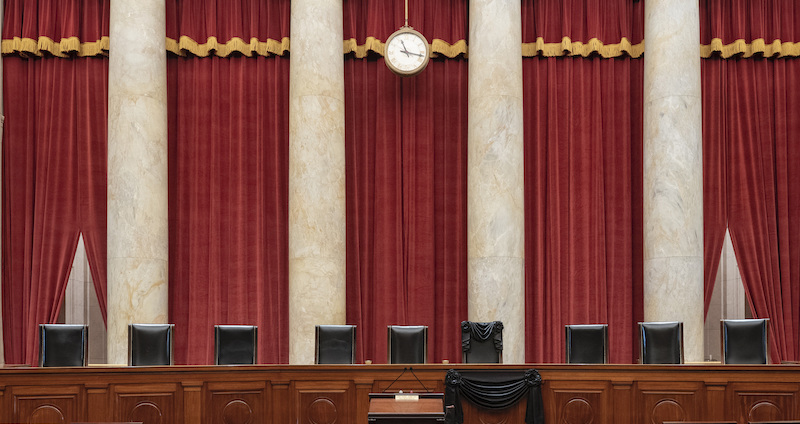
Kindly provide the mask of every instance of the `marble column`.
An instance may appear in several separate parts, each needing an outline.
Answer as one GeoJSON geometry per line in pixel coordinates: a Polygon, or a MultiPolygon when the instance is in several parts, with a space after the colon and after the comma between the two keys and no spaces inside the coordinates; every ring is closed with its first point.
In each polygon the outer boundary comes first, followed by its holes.
{"type": "Polygon", "coordinates": [[[703,297],[703,228],[701,75],[699,45],[699,0],[648,0],[645,5],[644,105],[644,316],[646,321],[683,321],[685,361],[703,361],[704,330],[703,297]]]}
{"type": "Polygon", "coordinates": [[[108,315],[107,356],[109,363],[127,363],[127,324],[132,323],[165,323],[168,317],[168,216],[166,51],[165,44],[165,0],[116,0],[111,2],[110,19],[108,130],[108,205],[107,217],[108,315]]]}
{"type": "Polygon", "coordinates": [[[314,360],[314,325],[319,324],[345,324],[345,197],[344,100],[343,18],[342,0],[293,0],[291,6],[291,52],[289,110],[289,285],[290,364],[311,364],[314,360]]]}
{"type": "Polygon", "coordinates": [[[504,324],[504,363],[524,363],[525,324],[524,315],[524,217],[521,20],[520,2],[516,0],[469,0],[470,15],[468,141],[468,309],[469,319],[475,321],[501,320],[504,324]]]}

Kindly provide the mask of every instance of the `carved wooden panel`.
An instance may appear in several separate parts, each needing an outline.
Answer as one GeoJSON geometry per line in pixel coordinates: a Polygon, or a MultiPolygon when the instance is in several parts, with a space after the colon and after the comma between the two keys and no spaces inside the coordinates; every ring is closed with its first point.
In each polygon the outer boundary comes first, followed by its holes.
{"type": "Polygon", "coordinates": [[[221,382],[219,383],[209,383],[206,398],[209,411],[204,416],[204,422],[210,423],[237,424],[251,424],[268,422],[269,413],[263,409],[266,402],[266,384],[262,382],[221,382]]]}
{"type": "Polygon", "coordinates": [[[27,387],[23,386],[11,388],[10,393],[13,404],[13,422],[36,423],[67,423],[83,420],[85,413],[82,407],[83,401],[80,386],[44,387],[27,387]]]}
{"type": "Polygon", "coordinates": [[[462,409],[464,417],[464,424],[513,424],[524,423],[527,406],[527,397],[523,397],[523,399],[515,405],[505,409],[499,410],[481,408],[472,404],[468,401],[462,398],[462,409]]]}
{"type": "Polygon", "coordinates": [[[610,409],[609,403],[611,399],[610,393],[611,387],[609,382],[549,382],[548,387],[546,404],[550,413],[547,422],[562,424],[594,424],[601,423],[610,409]]]}
{"type": "Polygon", "coordinates": [[[153,384],[151,385],[118,385],[114,387],[115,419],[119,421],[138,422],[145,424],[169,424],[183,422],[182,417],[178,417],[176,412],[180,410],[177,397],[177,384],[153,384]]]}
{"type": "Polygon", "coordinates": [[[702,383],[697,382],[640,382],[634,403],[637,409],[635,423],[650,424],[660,424],[664,421],[682,421],[702,419],[703,413],[698,407],[698,402],[702,402],[702,398],[705,394],[702,383]]]}
{"type": "Polygon", "coordinates": [[[789,420],[798,418],[798,400],[797,393],[800,388],[797,384],[775,383],[733,383],[730,388],[733,395],[733,408],[737,413],[736,418],[741,422],[756,421],[789,420]]]}
{"type": "Polygon", "coordinates": [[[355,411],[354,387],[348,382],[337,382],[333,381],[319,382],[307,382],[295,382],[294,387],[294,401],[297,423],[304,424],[329,424],[349,422],[355,411]]]}

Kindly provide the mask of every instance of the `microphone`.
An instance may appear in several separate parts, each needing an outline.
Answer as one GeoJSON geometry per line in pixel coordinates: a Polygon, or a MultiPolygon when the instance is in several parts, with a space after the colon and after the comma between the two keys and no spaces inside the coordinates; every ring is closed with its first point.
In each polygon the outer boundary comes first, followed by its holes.
{"type": "Polygon", "coordinates": [[[389,388],[403,376],[409,368],[405,367],[404,367],[403,371],[382,391],[383,393],[387,392],[389,388]]]}

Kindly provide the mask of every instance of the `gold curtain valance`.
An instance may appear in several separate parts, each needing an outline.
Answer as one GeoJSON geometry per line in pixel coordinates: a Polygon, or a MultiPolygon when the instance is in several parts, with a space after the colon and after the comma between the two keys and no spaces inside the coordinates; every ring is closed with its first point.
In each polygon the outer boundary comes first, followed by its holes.
{"type": "Polygon", "coordinates": [[[771,57],[775,56],[779,58],[788,57],[800,57],[800,42],[783,42],[777,39],[768,44],[761,38],[755,39],[748,43],[744,39],[740,39],[728,44],[723,44],[722,40],[718,38],[713,38],[710,44],[702,45],[700,49],[702,58],[708,58],[716,54],[725,59],[738,56],[745,58],[749,58],[758,54],[764,57],[771,57]]]}
{"type": "Polygon", "coordinates": [[[15,37],[11,39],[2,40],[2,55],[17,54],[24,57],[31,56],[43,56],[46,52],[57,57],[68,57],[74,54],[80,57],[86,57],[102,55],[108,55],[109,47],[109,36],[103,36],[100,40],[89,42],[82,42],[76,37],[65,38],[57,42],[45,36],[41,36],[37,39],[15,37]]]}
{"type": "MultiPolygon", "coordinates": [[[[356,58],[364,58],[371,52],[384,56],[384,43],[374,37],[369,36],[364,44],[359,45],[355,39],[344,40],[343,45],[343,53],[346,54],[354,53],[356,58]]],[[[465,40],[459,40],[452,45],[440,39],[433,39],[431,42],[431,50],[433,58],[442,55],[451,58],[461,55],[467,56],[467,44],[465,40]]]]}
{"type": "Polygon", "coordinates": [[[207,57],[213,55],[220,57],[226,57],[234,53],[239,53],[247,57],[258,56],[268,56],[275,55],[282,56],[289,51],[290,43],[288,37],[284,37],[280,40],[268,39],[265,41],[261,41],[254,37],[247,42],[237,36],[224,43],[220,43],[215,36],[210,36],[205,43],[199,43],[187,36],[180,36],[179,40],[177,40],[167,37],[166,42],[166,50],[177,55],[186,56],[187,52],[199,57],[207,57]]]}
{"type": "Polygon", "coordinates": [[[577,41],[573,41],[565,35],[560,43],[546,43],[542,37],[537,38],[536,42],[522,44],[522,57],[529,57],[541,56],[548,57],[573,56],[580,56],[587,57],[593,54],[597,54],[604,58],[612,58],[622,56],[626,54],[633,58],[638,58],[642,56],[644,52],[644,41],[637,44],[632,44],[627,38],[622,37],[619,43],[611,44],[605,44],[601,41],[595,38],[590,39],[587,43],[577,41]]]}

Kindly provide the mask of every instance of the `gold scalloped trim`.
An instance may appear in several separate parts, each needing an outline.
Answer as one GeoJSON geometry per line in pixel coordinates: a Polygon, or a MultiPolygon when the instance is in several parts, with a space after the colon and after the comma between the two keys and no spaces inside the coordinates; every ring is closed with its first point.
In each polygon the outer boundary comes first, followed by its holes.
{"type": "Polygon", "coordinates": [[[282,56],[289,51],[289,38],[285,37],[281,40],[268,39],[265,41],[261,41],[254,37],[247,42],[237,36],[224,43],[219,43],[216,37],[210,36],[205,43],[199,43],[187,36],[180,36],[178,41],[168,37],[166,39],[166,50],[177,55],[186,56],[187,52],[199,57],[205,57],[213,55],[220,57],[226,57],[234,53],[239,53],[250,58],[254,55],[261,56],[268,56],[275,55],[282,56]]]}
{"type": "MultiPolygon", "coordinates": [[[[352,38],[343,41],[343,53],[346,54],[354,53],[356,58],[364,58],[371,52],[377,53],[380,57],[384,55],[384,43],[374,37],[369,36],[366,40],[364,44],[359,45],[356,40],[352,38]]],[[[453,58],[460,55],[466,57],[468,52],[466,40],[460,40],[453,44],[447,42],[440,39],[433,39],[430,45],[432,57],[436,57],[441,54],[449,58],[453,58]]]]}
{"type": "Polygon", "coordinates": [[[37,39],[15,37],[11,39],[2,40],[1,48],[4,55],[13,54],[17,54],[24,57],[33,56],[43,56],[46,52],[57,57],[67,57],[75,54],[81,57],[104,55],[107,56],[109,49],[109,36],[104,36],[99,40],[92,42],[82,42],[76,37],[69,37],[56,42],[45,36],[41,36],[37,39]]]}
{"type": "Polygon", "coordinates": [[[713,38],[710,44],[700,46],[701,58],[708,58],[717,53],[723,58],[730,58],[734,56],[740,55],[745,58],[749,58],[757,54],[761,54],[765,57],[777,56],[778,58],[789,57],[800,57],[800,42],[796,43],[790,42],[781,42],[781,40],[777,39],[768,44],[761,38],[755,39],[750,43],[745,42],[743,39],[739,39],[727,45],[723,44],[722,40],[718,38],[713,38]]]}
{"type": "Polygon", "coordinates": [[[596,38],[592,38],[586,43],[578,41],[573,42],[569,37],[565,36],[560,43],[545,43],[542,37],[537,38],[536,42],[522,44],[522,57],[529,57],[542,56],[549,57],[572,56],[581,56],[586,57],[596,53],[605,58],[610,58],[622,56],[626,54],[633,58],[638,58],[642,56],[644,52],[644,41],[637,44],[633,44],[625,37],[621,38],[620,42],[615,44],[605,44],[596,38]]]}

